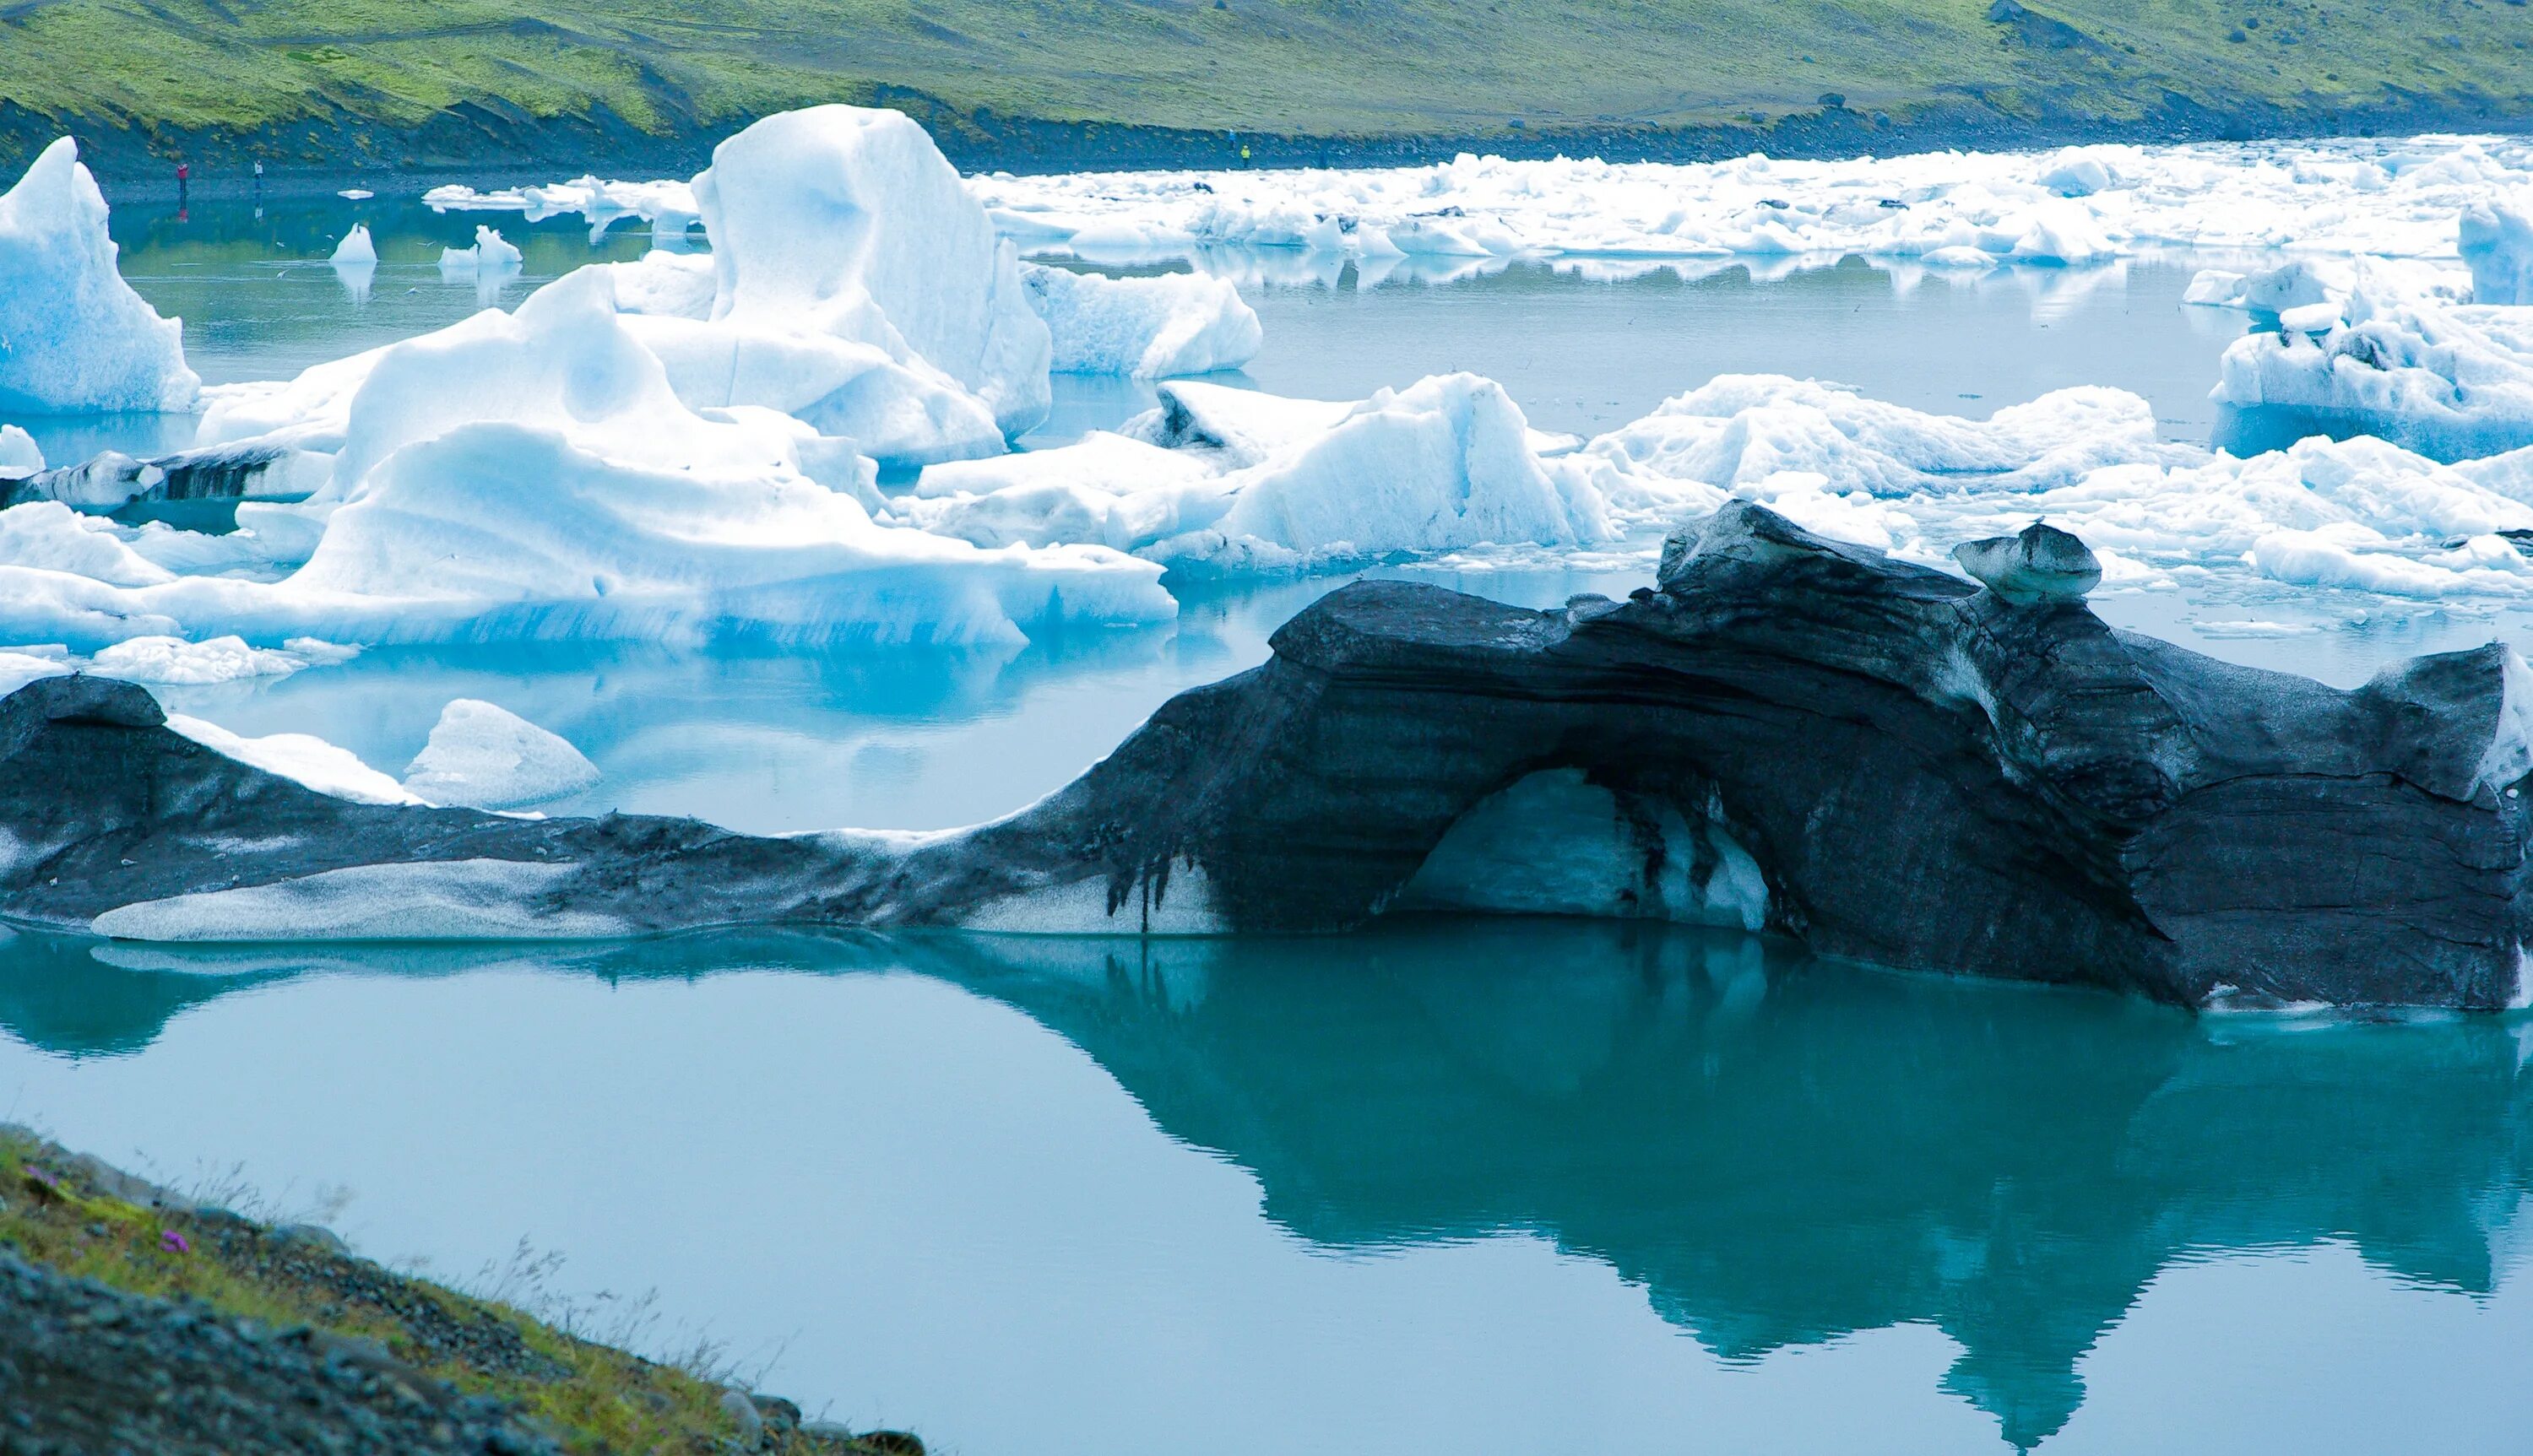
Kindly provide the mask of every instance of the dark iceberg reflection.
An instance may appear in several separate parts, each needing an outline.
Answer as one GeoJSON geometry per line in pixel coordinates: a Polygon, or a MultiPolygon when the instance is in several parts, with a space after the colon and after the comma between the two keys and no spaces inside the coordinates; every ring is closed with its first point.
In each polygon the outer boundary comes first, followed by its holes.
{"type": "Polygon", "coordinates": [[[1935,1324],[1965,1347],[1945,1385],[1996,1417],[2008,1441],[2027,1448],[2063,1427],[2085,1397],[2077,1363],[2160,1269],[2198,1256],[2343,1240],[2394,1276],[2454,1292],[2490,1292],[2503,1273],[2492,1248],[2528,1185],[2520,1022],[2482,1018],[2385,1021],[2187,1014],[2113,995],[1890,974],[1826,963],[1748,936],[1647,924],[1489,921],[1397,925],[1349,937],[1186,941],[747,934],[578,949],[245,948],[203,954],[21,936],[0,955],[0,1025],[38,1048],[76,1056],[136,1050],[194,1002],[309,973],[436,975],[521,965],[613,978],[696,977],[723,970],[923,971],[1017,1008],[1089,1052],[1173,1137],[1218,1151],[1256,1174],[1269,1218],[1322,1247],[1357,1250],[1531,1230],[1640,1284],[1661,1315],[1729,1359],[1912,1321],[1935,1324]]]}

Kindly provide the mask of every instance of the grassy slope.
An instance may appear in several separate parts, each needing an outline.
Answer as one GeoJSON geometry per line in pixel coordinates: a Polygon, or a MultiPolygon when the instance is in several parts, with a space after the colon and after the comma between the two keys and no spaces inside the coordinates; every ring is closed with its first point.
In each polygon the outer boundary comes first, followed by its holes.
{"type": "MultiPolygon", "coordinates": [[[[437,1360],[412,1342],[403,1322],[376,1308],[348,1303],[323,1280],[303,1276],[259,1226],[231,1220],[225,1238],[198,1215],[155,1212],[93,1188],[58,1154],[15,1129],[0,1127],[0,1244],[29,1261],[144,1296],[200,1301],[222,1313],[277,1327],[308,1326],[370,1339],[466,1393],[498,1397],[553,1433],[573,1456],[639,1451],[661,1456],[719,1456],[737,1427],[722,1406],[723,1388],[694,1375],[566,1334],[505,1306],[379,1271],[403,1301],[436,1304],[439,1319],[455,1328],[492,1320],[514,1329],[529,1352],[552,1365],[553,1375],[532,1377],[478,1369],[457,1360],[437,1360]],[[180,1253],[161,1245],[162,1230],[184,1233],[194,1246],[180,1253]],[[52,1171],[30,1176],[30,1164],[52,1171]]],[[[883,1436],[852,1444],[866,1456],[921,1449],[914,1443],[883,1436]]],[[[779,1443],[781,1453],[806,1453],[812,1443],[794,1435],[779,1443]]],[[[331,1254],[307,1254],[296,1260],[301,1269],[331,1254]]]]}
{"type": "Polygon", "coordinates": [[[2133,121],[2168,91],[2216,110],[2264,104],[2329,112],[2412,95],[2496,98],[2520,115],[2533,93],[2533,9],[2502,0],[2041,0],[2042,21],[1991,23],[1983,0],[0,0],[0,96],[29,110],[116,127],[257,130],[338,112],[402,126],[468,99],[544,118],[607,111],[647,131],[714,130],[771,109],[902,87],[996,116],[1309,135],[1489,135],[1519,116],[1534,130],[1617,124],[1708,125],[1812,110],[1825,91],[1893,115],[1973,93],[2016,116],[2052,112],[2133,121]]]}

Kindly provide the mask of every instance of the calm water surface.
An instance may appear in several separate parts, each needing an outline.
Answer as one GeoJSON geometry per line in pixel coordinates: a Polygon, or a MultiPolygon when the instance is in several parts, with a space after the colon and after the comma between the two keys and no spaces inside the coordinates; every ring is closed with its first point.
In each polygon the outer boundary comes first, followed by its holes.
{"type": "MultiPolygon", "coordinates": [[[[0,946],[0,1114],[180,1182],[236,1170],[283,1209],[348,1188],[339,1225],[363,1252],[467,1281],[525,1241],[565,1255],[557,1294],[658,1292],[663,1329],[720,1336],[775,1389],[856,1425],[901,1424],[965,1456],[1509,1452],[2348,1453],[2524,1450],[2533,1420],[2524,1211],[2532,1150],[2525,1021],[2196,1019],[2107,996],[1947,982],[1822,963],[1746,936],[1509,920],[1298,941],[1195,942],[718,935],[612,947],[166,951],[21,934],[0,946]]],[[[1002,813],[1071,779],[1171,693],[1262,661],[1269,633],[1334,578],[1186,592],[1178,624],[978,651],[762,655],[574,647],[380,652],[288,678],[161,691],[168,704],[246,732],[315,731],[399,771],[449,697],[488,697],[572,738],[607,778],[561,810],[695,812],[743,829],[954,825],[1002,813]]],[[[1915,407],[1975,414],[2076,382],[2142,392],[2174,438],[2208,439],[2215,358],[2242,320],[2177,304],[2196,260],[1961,278],[1864,267],[1365,276],[1293,257],[1207,260],[1243,280],[1268,338],[1246,380],[1281,393],[1349,398],[1449,368],[1500,379],[1543,428],[1591,433],[1730,370],[1820,375],[1915,407]]],[[[209,380],[270,378],[503,305],[583,261],[636,257],[652,239],[377,201],[117,212],[126,273],[161,310],[187,318],[189,354],[209,380]],[[485,220],[526,249],[525,272],[485,294],[434,265],[485,220]],[[354,218],[372,225],[384,262],[361,297],[321,261],[354,218]]],[[[2482,641],[2513,620],[2278,592],[2267,598],[2103,597],[2104,615],[2231,657],[2353,682],[2398,655],[2482,641]],[[2268,619],[2330,621],[2318,636],[2245,635],[2268,619]]],[[[1642,572],[1421,572],[1420,577],[1534,606],[1639,585],[1642,572]]],[[[176,442],[181,421],[30,422],[55,459],[176,442]]],[[[1039,444],[1114,424],[1150,402],[1148,387],[1069,380],[1039,444]]]]}
{"type": "Polygon", "coordinates": [[[2382,1024],[2191,1017],[2105,995],[1948,982],[1821,964],[1753,938],[1582,923],[1504,921],[1294,942],[726,936],[590,950],[275,950],[198,955],[20,937],[0,961],[0,1100],[72,1142],[180,1178],[236,1164],[282,1204],[338,1184],[354,1194],[338,1222],[363,1252],[464,1278],[526,1240],[569,1255],[558,1283],[579,1294],[656,1290],[671,1321],[725,1337],[777,1388],[854,1423],[901,1423],[969,1455],[1522,1451],[2353,1453],[2519,1450],[2533,1420],[2533,1295],[2522,1240],[2531,1141],[2523,1026],[2487,1019],[2382,1024]]]}

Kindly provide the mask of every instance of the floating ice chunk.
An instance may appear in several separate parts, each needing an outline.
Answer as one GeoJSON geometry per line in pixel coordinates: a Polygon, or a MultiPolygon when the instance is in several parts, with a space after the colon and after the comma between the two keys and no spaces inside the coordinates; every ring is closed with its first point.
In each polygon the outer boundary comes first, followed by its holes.
{"type": "Polygon", "coordinates": [[[1788,472],[1814,472],[1839,495],[1854,492],[1888,497],[1968,492],[2025,492],[2073,481],[2109,463],[2197,460],[2203,452],[2158,440],[2150,407],[2144,398],[2115,389],[2083,385],[1997,410],[1986,422],[1925,413],[1868,398],[1839,385],[1768,375],[1725,376],[1665,402],[1654,413],[1590,441],[1581,453],[1605,462],[1620,474],[1701,482],[1728,492],[1788,472]]]}
{"type": "Polygon", "coordinates": [[[517,271],[523,265],[523,256],[517,248],[504,240],[499,232],[487,226],[477,225],[475,246],[465,249],[444,248],[438,264],[443,275],[496,275],[517,271]]]}
{"type": "Polygon", "coordinates": [[[339,266],[368,264],[374,266],[379,261],[370,230],[365,224],[355,223],[333,251],[328,261],[339,266]]]}
{"type": "Polygon", "coordinates": [[[119,275],[103,198],[69,138],[48,146],[16,185],[0,198],[0,409],[72,414],[120,411],[181,412],[192,409],[201,381],[183,360],[181,320],[160,318],[119,275]]]}
{"type": "Polygon", "coordinates": [[[629,933],[620,921],[588,911],[551,911],[541,902],[576,865],[564,863],[470,859],[354,866],[253,887],[199,893],[120,906],[94,918],[91,929],[102,937],[153,941],[604,939],[629,933]]]}
{"type": "Polygon", "coordinates": [[[56,500],[27,502],[0,511],[0,559],[21,566],[72,573],[118,585],[140,585],[170,580],[174,574],[136,553],[126,540],[127,533],[106,519],[79,512],[56,500]]]}
{"type": "Polygon", "coordinates": [[[1980,269],[1992,267],[1999,262],[1996,256],[1980,249],[1966,245],[1951,245],[1942,247],[1922,255],[1922,262],[1931,266],[1966,269],[1980,269]]]}
{"type": "Polygon", "coordinates": [[[1290,398],[1228,385],[1181,379],[1158,386],[1159,408],[1126,423],[1121,434],[1173,450],[1200,449],[1216,452],[1224,465],[1236,467],[1258,464],[1282,447],[1325,434],[1351,411],[1350,402],[1290,398]]]}
{"type": "Polygon", "coordinates": [[[318,792],[362,803],[417,805],[424,802],[389,776],[366,765],[352,752],[322,738],[303,733],[281,733],[250,738],[204,720],[181,714],[168,714],[165,723],[170,729],[227,757],[298,783],[318,792]]]}
{"type": "Polygon", "coordinates": [[[1254,358],[1264,339],[1260,320],[1229,281],[1199,274],[1111,278],[1031,264],[1022,274],[1033,308],[1048,324],[1053,344],[1053,370],[1064,373],[1156,378],[1236,369],[1254,358]]]}
{"type": "Polygon", "coordinates": [[[635,182],[605,180],[586,175],[568,182],[484,192],[456,184],[428,190],[423,201],[437,211],[463,210],[520,211],[532,222],[570,212],[580,212],[598,231],[614,219],[633,214],[653,224],[656,231],[679,231],[697,217],[697,205],[689,183],[674,180],[635,182]]]}
{"type": "Polygon", "coordinates": [[[14,425],[0,425],[0,481],[21,479],[46,469],[41,450],[28,432],[14,425]]]}
{"type": "Polygon", "coordinates": [[[2085,198],[2115,186],[2115,166],[2123,154],[2124,148],[2100,146],[2063,148],[2042,158],[2040,171],[2036,179],[2038,185],[2068,198],[2085,198]]]}
{"type": "Polygon", "coordinates": [[[58,649],[0,649],[0,696],[4,696],[39,678],[65,674],[75,670],[58,649]]]}
{"type": "Polygon", "coordinates": [[[403,785],[409,791],[436,803],[501,810],[547,801],[579,792],[598,782],[601,772],[567,740],[491,703],[462,697],[446,704],[422,752],[409,764],[403,785]]]}
{"type": "Polygon", "coordinates": [[[2299,331],[2248,335],[2227,347],[2213,398],[2239,408],[2285,408],[2379,435],[2440,457],[2465,458],[2533,443],[2533,312],[2505,306],[2453,305],[2383,282],[2370,274],[2362,279],[2339,309],[2343,321],[2316,340],[2299,331]]]}
{"type": "Polygon", "coordinates": [[[1588,475],[1550,468],[1538,455],[1520,409],[1490,379],[1454,374],[1348,405],[1270,400],[1234,406],[1217,387],[1169,391],[1199,401],[1179,422],[1149,433],[1178,446],[1097,434],[1071,447],[926,470],[915,494],[892,507],[927,530],[984,543],[1093,540],[1178,566],[1229,571],[1271,570],[1459,550],[1482,545],[1569,547],[1611,539],[1607,506],[1588,475]],[[1208,412],[1223,434],[1194,427],[1208,412]]]}
{"type": "Polygon", "coordinates": [[[693,181],[695,203],[712,244],[717,286],[711,317],[716,324],[788,331],[875,346],[904,366],[925,366],[973,396],[1006,435],[1018,435],[1043,419],[1048,407],[1048,330],[1029,305],[1015,256],[921,127],[897,111],[828,105],[766,117],[719,145],[711,167],[693,181]]]}
{"type": "Polygon", "coordinates": [[[2485,305],[2533,305],[2533,189],[2508,198],[2491,198],[2476,203],[2464,210],[2459,221],[2457,251],[2472,273],[2472,302],[2485,305]]]}
{"type": "Polygon", "coordinates": [[[138,636],[105,647],[95,654],[89,670],[99,675],[139,682],[184,685],[213,684],[253,677],[286,675],[308,666],[308,659],[289,652],[254,648],[234,634],[197,643],[173,636],[138,636]]]}
{"type": "Polygon", "coordinates": [[[359,201],[369,200],[375,196],[374,192],[368,189],[352,188],[338,191],[338,196],[346,200],[359,201]]]}
{"type": "Polygon", "coordinates": [[[335,509],[306,565],[270,592],[311,627],[339,612],[353,620],[340,634],[360,640],[439,640],[489,635],[618,639],[730,633],[792,640],[851,639],[923,643],[1015,640],[1021,623],[1062,619],[1129,623],[1167,620],[1176,610],[1149,564],[1091,547],[985,552],[969,543],[874,524],[858,502],[783,468],[701,462],[653,466],[600,456],[551,428],[492,422],[465,425],[398,449],[368,476],[361,497],[335,509]]]}
{"type": "Polygon", "coordinates": [[[2091,211],[2070,201],[2035,207],[2028,225],[2009,250],[2010,257],[2022,262],[2064,264],[2089,263],[2115,256],[2119,249],[2099,228],[2091,211]]]}

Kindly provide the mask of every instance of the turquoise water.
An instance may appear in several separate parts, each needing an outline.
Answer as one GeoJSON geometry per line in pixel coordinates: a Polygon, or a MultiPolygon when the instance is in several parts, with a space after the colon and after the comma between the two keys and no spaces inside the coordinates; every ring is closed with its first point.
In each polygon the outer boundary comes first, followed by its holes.
{"type": "MultiPolygon", "coordinates": [[[[2475,1452],[2526,1448],[2533,1318],[2524,1254],[2530,1022],[2193,1018],[2106,996],[1949,982],[1823,963],[1760,939],[1657,928],[1509,920],[1298,941],[1188,942],[724,934],[613,947],[166,951],[21,934],[0,945],[0,1114],[172,1181],[253,1186],[271,1212],[324,1208],[363,1252],[482,1284],[525,1243],[565,1256],[548,1291],[607,1313],[656,1290],[655,1349],[700,1332],[723,1340],[759,1383],[855,1425],[907,1425],[963,1456],[1329,1452],[2475,1452]]],[[[1176,625],[974,651],[747,655],[583,648],[383,651],[284,678],[160,691],[169,706],[249,733],[315,731],[399,772],[449,697],[487,697],[573,739],[607,777],[555,811],[683,811],[748,830],[954,825],[1001,814],[1070,780],[1171,693],[1262,661],[1269,632],[1337,579],[1187,590],[1176,625]]],[[[1604,430],[1726,370],[1824,375],[1914,407],[1977,414],[2068,383],[2112,383],[2146,394],[2174,437],[2209,438],[2215,359],[2242,320],[2177,306],[2191,259],[1951,281],[1862,266],[1604,280],[1529,265],[1467,278],[1382,281],[1270,257],[1238,261],[1268,340],[1246,379],[1277,392],[1346,398],[1446,368],[1499,378],[1544,429],[1604,430]]],[[[454,320],[592,259],[635,257],[649,238],[373,200],[116,213],[127,274],[188,328],[189,355],[211,381],[266,378],[454,320]],[[433,265],[484,220],[525,247],[524,273],[485,295],[433,265]],[[384,262],[362,297],[321,261],[354,218],[372,224],[384,262]]],[[[2355,682],[2394,656],[2486,640],[2495,619],[2458,611],[2381,612],[2314,637],[2239,636],[2210,620],[2315,611],[2285,591],[2211,611],[2186,594],[2101,598],[2105,615],[2231,657],[2355,682]]],[[[1534,606],[1639,585],[1641,572],[1420,572],[1424,578],[1534,606]]],[[[29,422],[55,458],[175,441],[183,421],[29,422]]],[[[1061,379],[1051,442],[1144,408],[1148,387],[1061,379]]]]}
{"type": "Polygon", "coordinates": [[[1828,965],[1748,937],[1585,923],[1505,921],[1299,941],[1126,943],[1060,939],[719,936],[602,949],[277,950],[210,956],[21,938],[0,965],[0,1103],[69,1140],[183,1180],[240,1167],[282,1209],[348,1188],[337,1223],[363,1251],[465,1280],[526,1241],[569,1256],[556,1282],[578,1294],[656,1292],[669,1325],[720,1335],[764,1383],[854,1423],[903,1423],[956,1453],[1672,1451],[2346,1453],[2518,1450],[2533,1422],[2533,1298],[2521,1238],[2532,1154],[2523,1026],[2486,1019],[2386,1023],[2190,1017],[2112,996],[1964,983],[1828,965]]]}

